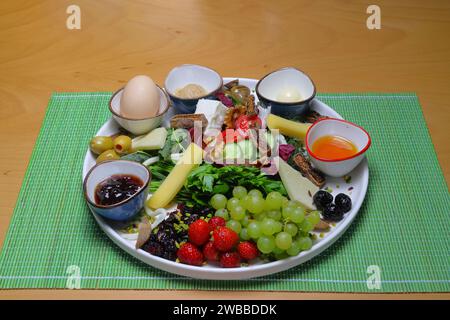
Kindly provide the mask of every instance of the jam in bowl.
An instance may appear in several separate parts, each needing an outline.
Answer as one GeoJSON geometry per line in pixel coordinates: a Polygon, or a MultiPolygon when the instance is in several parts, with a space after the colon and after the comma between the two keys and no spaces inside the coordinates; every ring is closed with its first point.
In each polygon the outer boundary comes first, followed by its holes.
{"type": "Polygon", "coordinates": [[[115,160],[111,161],[104,161],[94,166],[87,174],[83,182],[84,193],[87,203],[91,210],[97,214],[109,219],[119,221],[125,221],[134,217],[143,207],[147,198],[148,192],[148,187],[151,179],[151,175],[148,169],[140,163],[124,160],[115,160]]]}

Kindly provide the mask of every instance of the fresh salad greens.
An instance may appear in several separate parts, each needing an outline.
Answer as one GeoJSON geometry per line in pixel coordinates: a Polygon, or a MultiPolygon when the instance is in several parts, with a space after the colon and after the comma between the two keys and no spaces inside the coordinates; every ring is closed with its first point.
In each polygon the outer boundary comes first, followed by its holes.
{"type": "Polygon", "coordinates": [[[188,146],[190,142],[190,137],[188,137],[189,133],[186,129],[176,129],[170,128],[167,129],[168,133],[165,145],[159,152],[160,156],[166,161],[171,159],[171,155],[175,153],[183,153],[188,146]]]}
{"type": "Polygon", "coordinates": [[[149,159],[152,155],[149,154],[149,153],[142,151],[138,151],[133,153],[132,153],[122,156],[121,159],[126,160],[133,161],[137,162],[142,163],[149,159]]]}
{"type": "Polygon", "coordinates": [[[231,197],[232,193],[232,189],[236,186],[242,186],[248,189],[257,189],[266,193],[277,191],[283,195],[287,194],[285,189],[281,181],[273,179],[269,176],[262,174],[260,168],[244,166],[227,166],[219,167],[209,164],[203,164],[192,171],[189,175],[182,190],[178,193],[177,200],[189,206],[206,206],[212,195],[220,193],[231,197]]]}

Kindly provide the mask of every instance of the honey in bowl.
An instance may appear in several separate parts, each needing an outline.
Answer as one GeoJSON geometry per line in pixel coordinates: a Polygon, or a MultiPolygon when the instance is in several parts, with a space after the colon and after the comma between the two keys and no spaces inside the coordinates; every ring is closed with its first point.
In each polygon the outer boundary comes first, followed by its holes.
{"type": "Polygon", "coordinates": [[[312,145],[311,149],[313,154],[318,157],[324,160],[338,160],[347,158],[353,156],[358,153],[358,149],[353,142],[343,137],[334,135],[326,135],[317,139],[312,145]]]}

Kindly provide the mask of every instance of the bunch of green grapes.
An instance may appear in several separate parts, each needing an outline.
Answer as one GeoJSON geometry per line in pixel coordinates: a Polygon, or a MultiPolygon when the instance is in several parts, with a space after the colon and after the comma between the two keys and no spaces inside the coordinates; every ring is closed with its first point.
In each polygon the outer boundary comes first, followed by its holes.
{"type": "Polygon", "coordinates": [[[213,208],[216,209],[215,215],[224,218],[227,222],[227,226],[232,229],[240,235],[241,240],[251,240],[255,241],[259,250],[264,254],[271,255],[277,259],[282,259],[289,256],[296,256],[302,251],[311,249],[312,241],[309,234],[320,220],[320,215],[318,211],[307,212],[303,206],[297,201],[291,201],[277,192],[271,192],[264,198],[263,194],[258,190],[254,189],[247,192],[246,188],[238,186],[233,188],[233,198],[227,199],[223,194],[216,194],[212,197],[210,202],[213,208]]]}

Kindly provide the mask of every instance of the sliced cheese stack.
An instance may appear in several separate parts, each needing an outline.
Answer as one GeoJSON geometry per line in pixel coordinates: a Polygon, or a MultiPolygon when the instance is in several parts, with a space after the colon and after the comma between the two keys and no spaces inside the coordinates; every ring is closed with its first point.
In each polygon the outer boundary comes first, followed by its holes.
{"type": "Polygon", "coordinates": [[[203,157],[203,149],[194,143],[191,143],[181,157],[175,166],[160,186],[147,202],[147,206],[152,209],[156,209],[165,207],[173,200],[184,184],[190,172],[195,168],[202,163],[203,157]]]}
{"type": "Polygon", "coordinates": [[[279,156],[276,160],[279,162],[278,168],[280,177],[287,192],[289,196],[290,200],[296,200],[303,204],[307,209],[315,210],[317,208],[313,203],[313,197],[316,192],[320,189],[308,179],[304,177],[301,173],[293,168],[283,160],[279,156]]]}

